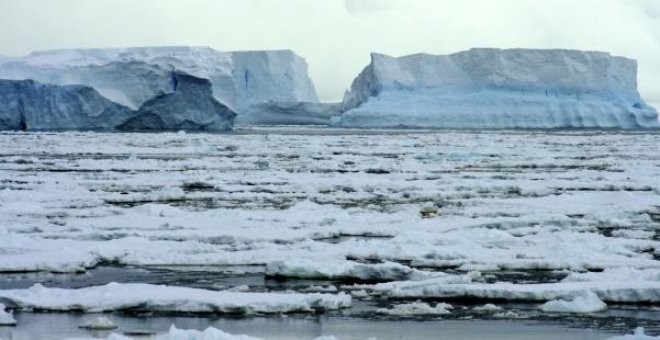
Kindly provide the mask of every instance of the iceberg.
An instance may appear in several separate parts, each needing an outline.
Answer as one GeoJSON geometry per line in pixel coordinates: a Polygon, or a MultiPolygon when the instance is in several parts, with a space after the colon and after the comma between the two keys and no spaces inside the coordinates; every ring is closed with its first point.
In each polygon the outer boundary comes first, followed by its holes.
{"type": "Polygon", "coordinates": [[[659,127],[658,112],[643,101],[637,91],[637,64],[634,60],[605,53],[570,50],[504,49],[479,48],[448,55],[418,54],[396,58],[380,54],[372,54],[370,63],[353,82],[342,103],[343,114],[333,123],[338,126],[351,127],[478,128],[625,128],[659,127]]]}
{"type": "Polygon", "coordinates": [[[197,78],[183,73],[173,72],[172,77],[172,92],[160,95],[144,103],[135,115],[117,127],[120,130],[132,130],[136,131],[149,130],[159,131],[168,130],[190,130],[221,131],[230,130],[233,125],[233,121],[236,115],[233,111],[213,98],[211,82],[207,79],[197,78]]]}
{"type": "Polygon", "coordinates": [[[59,86],[43,84],[30,80],[23,80],[17,81],[0,79],[0,129],[5,130],[78,130],[82,129],[97,130],[108,130],[128,119],[134,114],[130,109],[115,103],[101,96],[92,88],[86,86],[76,85],[59,86]]]}
{"type": "Polygon", "coordinates": [[[229,52],[222,52],[206,47],[180,47],[151,47],[88,49],[69,49],[37,51],[23,57],[0,59],[0,78],[17,80],[32,79],[40,82],[59,85],[85,85],[93,88],[106,98],[135,110],[156,96],[169,92],[172,72],[179,71],[194,77],[209,80],[212,85],[213,97],[234,111],[239,112],[254,105],[271,101],[286,102],[318,102],[318,97],[308,74],[305,60],[289,50],[229,52]]]}
{"type": "Polygon", "coordinates": [[[337,117],[340,113],[340,103],[294,102],[275,102],[271,101],[265,103],[257,104],[250,107],[236,119],[236,124],[247,125],[330,125],[333,117],[337,117]]]}
{"type": "Polygon", "coordinates": [[[0,80],[0,130],[96,130],[101,131],[124,130],[136,131],[153,130],[182,130],[226,131],[231,129],[236,114],[213,97],[210,81],[178,72],[171,72],[169,91],[153,98],[142,105],[137,111],[116,103],[102,96],[93,88],[81,85],[60,85],[44,84],[31,80],[0,80]]]}

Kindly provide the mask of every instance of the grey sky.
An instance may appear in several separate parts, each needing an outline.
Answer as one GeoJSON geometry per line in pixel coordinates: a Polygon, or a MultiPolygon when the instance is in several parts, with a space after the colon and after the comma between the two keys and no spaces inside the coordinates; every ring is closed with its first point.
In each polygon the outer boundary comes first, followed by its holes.
{"type": "Polygon", "coordinates": [[[369,53],[373,51],[397,56],[420,52],[443,54],[475,47],[493,47],[568,48],[605,51],[637,59],[640,66],[640,88],[644,99],[660,107],[660,0],[355,0],[0,0],[0,54],[19,56],[36,49],[160,45],[201,45],[223,50],[270,49],[290,48],[306,58],[310,66],[310,71],[322,100],[339,99],[352,80],[369,61],[369,53]]]}

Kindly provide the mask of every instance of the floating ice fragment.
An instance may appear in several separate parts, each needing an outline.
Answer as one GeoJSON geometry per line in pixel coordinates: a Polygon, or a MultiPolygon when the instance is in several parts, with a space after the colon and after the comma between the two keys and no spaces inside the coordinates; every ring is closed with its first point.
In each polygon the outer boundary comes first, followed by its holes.
{"type": "Polygon", "coordinates": [[[97,317],[80,326],[80,328],[88,329],[93,330],[105,330],[116,329],[117,327],[111,320],[105,317],[97,317]]]}
{"type": "Polygon", "coordinates": [[[566,300],[558,299],[547,302],[540,307],[541,310],[547,312],[574,313],[591,313],[605,310],[607,306],[595,293],[589,290],[585,290],[581,294],[574,297],[570,300],[566,300]]]}

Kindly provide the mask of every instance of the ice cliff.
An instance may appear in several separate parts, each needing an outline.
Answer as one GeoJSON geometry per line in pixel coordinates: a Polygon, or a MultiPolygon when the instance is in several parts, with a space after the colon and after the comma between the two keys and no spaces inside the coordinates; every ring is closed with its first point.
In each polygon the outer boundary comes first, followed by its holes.
{"type": "Polygon", "coordinates": [[[359,127],[470,128],[535,128],[602,127],[630,128],[658,126],[658,112],[644,102],[637,91],[637,65],[634,60],[612,56],[606,53],[568,50],[500,49],[474,49],[449,55],[418,54],[397,58],[373,53],[371,62],[354,81],[343,102],[344,114],[335,123],[340,126],[359,127]]]}
{"type": "Polygon", "coordinates": [[[341,112],[341,105],[337,103],[294,102],[267,102],[251,106],[236,118],[236,124],[249,125],[330,125],[332,117],[337,117],[341,112]]]}
{"type": "Polygon", "coordinates": [[[155,97],[144,103],[135,115],[117,127],[121,130],[152,130],[156,131],[165,130],[187,130],[222,131],[231,129],[236,114],[213,97],[211,83],[208,79],[198,78],[183,73],[173,72],[172,77],[172,91],[155,97]]]}
{"type": "Polygon", "coordinates": [[[123,130],[141,131],[146,130],[182,130],[224,131],[231,128],[236,114],[213,97],[210,82],[206,79],[197,78],[183,73],[173,72],[169,91],[150,99],[137,110],[120,105],[102,96],[93,88],[81,85],[61,85],[44,84],[30,80],[0,80],[0,130],[98,130],[102,131],[123,130]]]}
{"type": "Polygon", "coordinates": [[[0,79],[24,80],[31,79],[42,83],[60,85],[82,85],[90,87],[112,102],[137,110],[153,99],[171,91],[173,72],[184,73],[196,78],[208,80],[215,99],[234,112],[255,111],[251,108],[270,102],[286,103],[293,102],[319,102],[314,87],[308,75],[305,60],[289,50],[269,51],[222,52],[206,47],[138,47],[137,48],[75,49],[38,51],[21,58],[0,58],[0,79]]]}
{"type": "Polygon", "coordinates": [[[106,130],[123,122],[133,114],[131,110],[113,102],[103,97],[90,87],[78,85],[71,85],[63,86],[42,84],[31,80],[0,80],[0,130],[75,130],[79,129],[106,130]]]}

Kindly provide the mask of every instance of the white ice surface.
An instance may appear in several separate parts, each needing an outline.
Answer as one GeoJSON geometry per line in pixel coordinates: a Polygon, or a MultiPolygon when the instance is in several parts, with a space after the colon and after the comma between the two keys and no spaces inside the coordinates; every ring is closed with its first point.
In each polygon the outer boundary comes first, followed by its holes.
{"type": "Polygon", "coordinates": [[[13,318],[13,313],[11,312],[6,311],[6,307],[4,304],[0,303],[0,326],[9,326],[16,325],[16,321],[14,317],[13,318]]]}
{"type": "Polygon", "coordinates": [[[364,264],[353,261],[341,260],[331,260],[321,262],[317,260],[289,260],[268,263],[266,270],[267,275],[284,277],[299,278],[332,279],[353,279],[379,281],[403,280],[411,277],[413,273],[412,269],[406,266],[396,263],[391,262],[375,264],[364,264]]]}
{"type": "MultiPolygon", "coordinates": [[[[606,302],[629,303],[660,303],[660,281],[621,281],[571,282],[528,284],[517,284],[506,282],[500,282],[491,284],[474,282],[461,283],[459,278],[450,276],[418,281],[389,282],[376,285],[374,289],[391,297],[402,298],[470,298],[518,301],[545,301],[559,299],[573,299],[578,296],[595,294],[598,299],[606,302]]],[[[581,304],[597,305],[595,299],[585,299],[574,300],[575,309],[581,304]]],[[[552,303],[553,307],[559,305],[552,303]]]]}
{"type": "Polygon", "coordinates": [[[14,306],[21,308],[61,311],[103,312],[136,309],[165,312],[220,313],[242,314],[265,313],[311,312],[317,310],[332,310],[351,306],[351,296],[342,293],[334,295],[323,294],[243,293],[238,292],[216,291],[181,287],[145,284],[126,284],[110,283],[105,285],[74,289],[47,288],[37,284],[28,289],[0,290],[0,298],[14,306]]]}
{"type": "Polygon", "coordinates": [[[574,296],[569,299],[558,299],[547,302],[540,307],[541,310],[545,312],[572,313],[588,313],[599,312],[607,309],[607,305],[593,292],[588,290],[574,296]]]}
{"type": "Polygon", "coordinates": [[[381,308],[377,310],[377,313],[389,315],[402,316],[446,315],[451,313],[452,305],[445,303],[438,303],[433,306],[429,304],[420,301],[406,304],[399,304],[395,305],[391,308],[381,308]]]}

